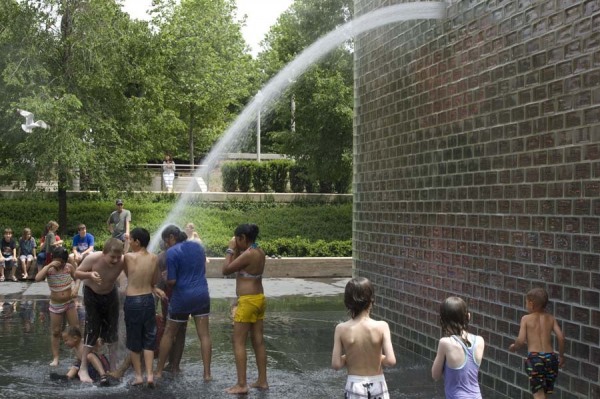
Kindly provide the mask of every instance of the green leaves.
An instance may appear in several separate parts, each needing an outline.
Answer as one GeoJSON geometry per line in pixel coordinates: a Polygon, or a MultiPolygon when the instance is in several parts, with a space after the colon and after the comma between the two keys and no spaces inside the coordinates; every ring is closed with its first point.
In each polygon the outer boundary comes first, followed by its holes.
{"type": "MultiPolygon", "coordinates": [[[[351,181],[351,167],[352,137],[353,93],[353,64],[352,45],[346,44],[331,53],[320,63],[311,67],[289,90],[290,95],[279,103],[274,112],[273,121],[265,129],[274,149],[278,152],[292,156],[305,171],[311,181],[320,181],[322,191],[328,191],[335,187],[336,192],[347,192],[351,181]],[[290,129],[290,122],[293,118],[295,122],[295,130],[290,129]],[[292,111],[291,101],[296,107],[292,111]]],[[[259,59],[266,73],[270,75],[275,73],[319,37],[348,21],[351,16],[353,3],[349,1],[339,0],[297,0],[290,9],[279,18],[277,25],[272,28],[265,41],[266,51],[260,54],[259,59]]]]}

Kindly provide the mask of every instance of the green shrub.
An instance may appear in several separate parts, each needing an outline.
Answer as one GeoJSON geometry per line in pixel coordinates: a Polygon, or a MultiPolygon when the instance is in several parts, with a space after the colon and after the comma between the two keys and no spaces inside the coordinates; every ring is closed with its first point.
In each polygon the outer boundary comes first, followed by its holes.
{"type": "Polygon", "coordinates": [[[237,174],[238,170],[231,162],[227,162],[222,164],[221,168],[222,182],[223,190],[226,192],[233,192],[237,191],[238,186],[237,179],[237,174]]]}
{"type": "Polygon", "coordinates": [[[235,163],[235,166],[237,169],[238,187],[241,192],[250,192],[251,185],[252,179],[252,167],[253,163],[250,161],[240,161],[235,163]]]}
{"type": "Polygon", "coordinates": [[[270,166],[268,162],[256,162],[251,165],[252,169],[252,181],[253,191],[263,193],[269,192],[270,184],[270,166]]]}
{"type": "Polygon", "coordinates": [[[270,171],[271,179],[271,186],[274,191],[278,193],[285,193],[288,183],[288,176],[290,169],[293,165],[293,161],[287,160],[275,160],[270,162],[270,166],[271,172],[270,171]]]}

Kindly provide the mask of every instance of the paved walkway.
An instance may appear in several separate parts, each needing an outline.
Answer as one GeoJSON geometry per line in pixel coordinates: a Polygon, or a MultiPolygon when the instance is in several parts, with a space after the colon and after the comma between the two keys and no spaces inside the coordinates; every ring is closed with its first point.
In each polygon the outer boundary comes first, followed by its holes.
{"type": "MultiPolygon", "coordinates": [[[[301,278],[264,278],[263,283],[265,292],[268,297],[277,297],[295,295],[311,297],[328,296],[342,294],[345,286],[350,278],[299,279],[301,278]]],[[[26,298],[48,298],[50,293],[46,282],[0,282],[0,300],[10,300],[26,298]]],[[[209,278],[208,280],[211,298],[235,298],[235,279],[209,278]]]]}

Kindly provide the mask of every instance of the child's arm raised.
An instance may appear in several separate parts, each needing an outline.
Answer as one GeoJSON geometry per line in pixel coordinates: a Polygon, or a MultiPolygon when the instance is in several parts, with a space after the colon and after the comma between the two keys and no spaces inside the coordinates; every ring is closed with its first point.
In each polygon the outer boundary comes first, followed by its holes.
{"type": "Polygon", "coordinates": [[[436,356],[433,363],[431,371],[432,378],[437,381],[441,378],[443,374],[443,370],[448,346],[448,338],[442,338],[439,342],[436,356]]]}
{"type": "Polygon", "coordinates": [[[340,324],[338,324],[335,329],[334,338],[334,344],[333,348],[332,355],[331,367],[335,370],[339,370],[346,366],[346,357],[342,353],[342,348],[343,346],[341,340],[341,332],[342,328],[340,324]]]}
{"type": "Polygon", "coordinates": [[[526,324],[526,320],[527,316],[523,316],[521,320],[519,333],[517,338],[514,343],[509,346],[509,351],[514,352],[523,346],[526,345],[527,329],[526,324]]]}

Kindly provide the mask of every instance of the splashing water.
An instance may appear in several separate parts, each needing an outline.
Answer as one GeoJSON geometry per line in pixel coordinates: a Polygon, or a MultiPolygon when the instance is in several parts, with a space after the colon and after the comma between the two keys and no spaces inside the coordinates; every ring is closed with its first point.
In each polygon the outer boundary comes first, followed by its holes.
{"type": "MultiPolygon", "coordinates": [[[[259,110],[267,112],[273,105],[274,100],[278,99],[289,85],[312,65],[338,46],[355,36],[383,26],[402,21],[422,19],[443,19],[446,14],[446,2],[415,2],[413,3],[404,3],[375,10],[364,15],[341,26],[314,42],[285,67],[260,90],[261,95],[257,95],[244,109],[203,161],[204,167],[196,171],[194,178],[198,177],[206,171],[213,169],[223,153],[232,152],[239,148],[241,135],[248,132],[251,125],[255,120],[259,110]]],[[[161,232],[169,224],[176,223],[182,215],[187,201],[192,195],[190,192],[193,184],[191,181],[187,188],[166,218],[164,223],[154,235],[149,245],[149,250],[157,250],[161,232]]]]}

